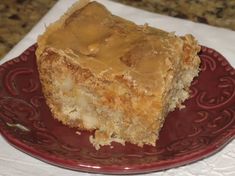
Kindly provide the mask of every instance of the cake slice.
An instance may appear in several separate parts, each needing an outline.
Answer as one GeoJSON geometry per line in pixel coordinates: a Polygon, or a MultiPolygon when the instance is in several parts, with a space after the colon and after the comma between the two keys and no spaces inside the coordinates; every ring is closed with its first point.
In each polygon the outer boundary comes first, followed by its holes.
{"type": "Polygon", "coordinates": [[[127,142],[141,146],[147,144],[155,146],[161,128],[168,113],[178,107],[182,107],[181,103],[189,97],[189,86],[194,77],[198,75],[200,60],[197,54],[200,48],[193,36],[187,35],[180,37],[170,33],[146,25],[139,26],[132,22],[111,14],[104,6],[96,2],[80,1],[70,8],[66,14],[61,17],[58,21],[52,24],[46,29],[45,33],[38,38],[38,47],[36,52],[38,68],[43,91],[46,101],[55,119],[70,127],[76,127],[82,130],[95,130],[94,136],[90,136],[90,142],[98,149],[104,145],[109,145],[114,141],[124,144],[127,142]]]}

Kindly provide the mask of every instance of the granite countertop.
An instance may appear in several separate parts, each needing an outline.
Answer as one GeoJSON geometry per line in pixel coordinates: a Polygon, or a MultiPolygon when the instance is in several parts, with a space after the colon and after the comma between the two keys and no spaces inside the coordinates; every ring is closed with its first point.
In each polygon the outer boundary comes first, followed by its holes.
{"type": "Polygon", "coordinates": [[[38,22],[43,15],[47,13],[48,10],[54,5],[57,0],[1,0],[0,3],[0,59],[18,42],[24,37],[26,33],[28,33],[33,26],[38,22]]]}
{"type": "MultiPolygon", "coordinates": [[[[114,1],[137,7],[143,9],[154,12],[158,13],[172,16],[191,20],[216,26],[228,28],[235,31],[235,0],[180,0],[176,1],[172,0],[112,0],[114,1]]],[[[24,37],[24,36],[57,1],[58,0],[2,0],[0,3],[0,59],[20,40],[24,37]]]]}
{"type": "Polygon", "coordinates": [[[235,30],[235,0],[114,0],[114,1],[123,3],[129,5],[144,9],[149,11],[158,13],[171,16],[187,19],[197,22],[204,23],[220,27],[223,27],[235,30]]]}

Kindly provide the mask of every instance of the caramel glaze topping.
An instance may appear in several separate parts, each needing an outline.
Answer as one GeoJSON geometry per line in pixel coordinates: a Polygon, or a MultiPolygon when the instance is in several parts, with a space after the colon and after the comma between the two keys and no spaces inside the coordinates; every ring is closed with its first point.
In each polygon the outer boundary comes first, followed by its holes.
{"type": "Polygon", "coordinates": [[[64,24],[48,37],[45,45],[64,50],[69,49],[69,51],[76,55],[79,63],[82,67],[87,68],[93,73],[97,75],[105,73],[109,75],[124,75],[143,87],[147,89],[154,90],[160,89],[161,85],[164,81],[165,75],[170,68],[171,70],[173,64],[178,64],[179,60],[183,57],[183,40],[175,35],[150,27],[147,25],[139,26],[134,23],[113,15],[103,6],[100,3],[92,2],[81,9],[74,12],[66,19],[64,24]]]}

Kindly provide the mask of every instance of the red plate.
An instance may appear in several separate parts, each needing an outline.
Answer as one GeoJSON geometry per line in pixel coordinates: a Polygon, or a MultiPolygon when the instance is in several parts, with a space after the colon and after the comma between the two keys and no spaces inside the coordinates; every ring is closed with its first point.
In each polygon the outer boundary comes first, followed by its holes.
{"type": "Polygon", "coordinates": [[[234,138],[235,134],[235,70],[229,64],[223,56],[211,49],[203,47],[200,56],[202,60],[200,76],[194,80],[191,89],[191,98],[185,102],[186,108],[172,112],[168,116],[160,135],[160,139],[157,143],[157,147],[145,146],[142,148],[129,144],[122,146],[121,144],[113,143],[113,148],[107,147],[103,147],[97,152],[89,142],[88,137],[90,133],[81,131],[81,135],[76,134],[76,129],[69,128],[54,120],[46,104],[41,91],[41,86],[38,77],[38,73],[35,61],[35,46],[32,46],[18,57],[0,66],[0,129],[1,133],[9,143],[24,152],[48,163],[70,169],[81,171],[100,173],[124,174],[131,173],[142,173],[167,169],[188,164],[208,156],[218,151],[234,138]]]}

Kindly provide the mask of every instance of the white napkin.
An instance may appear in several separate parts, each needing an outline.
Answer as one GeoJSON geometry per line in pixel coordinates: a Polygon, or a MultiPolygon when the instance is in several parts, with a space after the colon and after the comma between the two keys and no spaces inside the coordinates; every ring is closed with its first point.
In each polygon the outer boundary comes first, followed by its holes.
{"type": "MultiPolygon", "coordinates": [[[[148,12],[138,9],[126,6],[107,0],[96,0],[98,1],[106,6],[112,13],[140,24],[148,23],[149,25],[171,32],[175,30],[176,34],[182,35],[188,33],[193,34],[198,40],[200,44],[210,47],[218,51],[227,58],[230,63],[235,67],[235,32],[227,29],[219,28],[175,18],[170,17],[148,12]]],[[[7,176],[17,175],[18,176],[28,176],[35,175],[39,176],[52,175],[68,176],[83,175],[92,175],[90,174],[77,172],[64,169],[44,163],[17,150],[12,147],[0,136],[0,144],[1,148],[0,153],[0,170],[2,175],[7,176]]],[[[152,173],[148,175],[165,176],[171,176],[175,175],[180,176],[188,176],[199,175],[204,176],[208,175],[213,176],[222,175],[231,176],[235,176],[235,140],[229,143],[223,150],[210,157],[192,164],[177,168],[161,172],[152,173]]],[[[36,37],[45,30],[45,26],[58,19],[76,0],[60,0],[26,36],[0,61],[0,64],[4,62],[20,55],[23,51],[36,42],[36,37]]]]}

